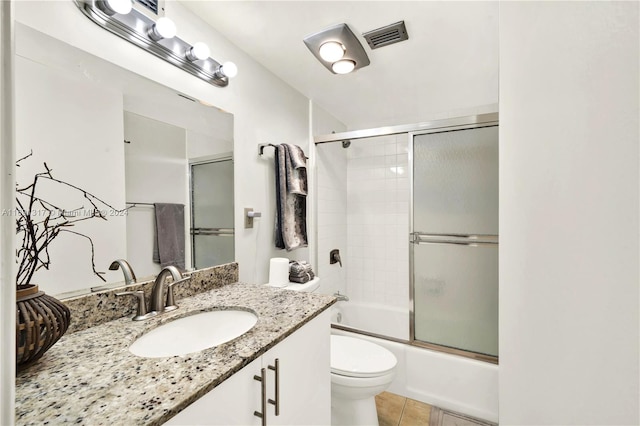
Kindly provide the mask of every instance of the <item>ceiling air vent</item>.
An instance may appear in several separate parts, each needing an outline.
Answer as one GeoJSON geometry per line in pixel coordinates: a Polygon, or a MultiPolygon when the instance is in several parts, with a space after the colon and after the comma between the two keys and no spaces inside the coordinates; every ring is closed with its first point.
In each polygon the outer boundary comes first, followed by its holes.
{"type": "Polygon", "coordinates": [[[408,34],[403,20],[396,23],[364,33],[363,36],[367,42],[371,49],[375,49],[409,39],[408,38],[408,34]]]}
{"type": "Polygon", "coordinates": [[[134,0],[134,8],[149,17],[155,20],[159,17],[165,16],[164,9],[165,0],[134,0]]]}

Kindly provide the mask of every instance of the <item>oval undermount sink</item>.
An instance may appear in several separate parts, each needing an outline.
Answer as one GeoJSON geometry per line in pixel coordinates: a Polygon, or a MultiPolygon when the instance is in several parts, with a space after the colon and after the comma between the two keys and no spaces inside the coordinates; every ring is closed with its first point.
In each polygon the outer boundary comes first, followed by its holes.
{"type": "Polygon", "coordinates": [[[129,348],[130,352],[141,357],[153,358],[183,355],[199,351],[222,344],[242,335],[251,329],[257,323],[257,317],[254,313],[244,310],[234,309],[232,310],[218,310],[199,313],[171,321],[147,332],[136,340],[129,348]]]}

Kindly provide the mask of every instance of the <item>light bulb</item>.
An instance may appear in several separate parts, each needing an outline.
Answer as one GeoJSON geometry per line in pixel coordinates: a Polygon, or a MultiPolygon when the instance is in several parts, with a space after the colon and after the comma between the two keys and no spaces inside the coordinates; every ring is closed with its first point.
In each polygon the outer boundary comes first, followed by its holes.
{"type": "Polygon", "coordinates": [[[210,54],[210,50],[206,44],[201,42],[197,42],[186,52],[186,56],[190,61],[203,60],[207,59],[210,54]]]}
{"type": "Polygon", "coordinates": [[[229,61],[224,63],[223,63],[220,67],[219,71],[225,76],[229,78],[233,78],[237,75],[238,71],[238,69],[235,63],[229,61]]]}
{"type": "Polygon", "coordinates": [[[333,62],[337,61],[343,57],[345,53],[345,49],[343,45],[338,42],[333,41],[324,43],[320,46],[319,51],[321,58],[328,62],[333,62]]]}
{"type": "Polygon", "coordinates": [[[355,67],[355,62],[351,60],[341,60],[332,64],[332,68],[335,73],[340,74],[345,74],[349,73],[353,71],[355,67]]]}
{"type": "Polygon", "coordinates": [[[105,6],[102,8],[104,12],[110,15],[116,14],[127,14],[132,11],[133,5],[132,0],[104,0],[99,3],[105,6]]]}
{"type": "Polygon", "coordinates": [[[149,37],[156,41],[163,39],[170,39],[176,36],[176,27],[173,21],[166,17],[160,17],[155,24],[153,24],[148,33],[149,37]]]}

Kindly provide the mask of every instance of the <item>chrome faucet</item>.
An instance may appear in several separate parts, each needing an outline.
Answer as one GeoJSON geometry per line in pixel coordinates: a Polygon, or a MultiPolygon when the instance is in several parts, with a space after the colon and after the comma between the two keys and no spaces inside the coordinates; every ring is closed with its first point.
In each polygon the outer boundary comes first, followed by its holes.
{"type": "Polygon", "coordinates": [[[171,310],[178,309],[174,302],[173,289],[173,285],[186,281],[191,277],[183,278],[178,269],[174,266],[170,265],[163,268],[158,275],[155,280],[152,290],[150,306],[150,310],[161,313],[167,310],[171,310]],[[167,284],[167,295],[166,299],[164,297],[165,279],[169,273],[172,277],[174,282],[167,284]],[[168,302],[165,305],[165,299],[168,302]]]}
{"type": "Polygon", "coordinates": [[[128,285],[132,284],[136,282],[136,276],[130,264],[126,260],[122,259],[114,260],[109,267],[109,271],[110,270],[116,271],[120,267],[124,275],[125,280],[125,284],[128,285]]]}

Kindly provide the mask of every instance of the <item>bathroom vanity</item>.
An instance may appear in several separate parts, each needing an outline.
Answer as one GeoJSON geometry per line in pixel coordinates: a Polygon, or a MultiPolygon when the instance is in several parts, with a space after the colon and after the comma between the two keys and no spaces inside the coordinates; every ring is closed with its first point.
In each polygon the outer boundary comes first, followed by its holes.
{"type": "Polygon", "coordinates": [[[131,321],[131,317],[120,318],[64,336],[39,362],[18,374],[16,380],[16,425],[52,423],[157,425],[166,424],[330,424],[330,320],[328,308],[336,301],[330,296],[281,290],[259,285],[234,283],[178,300],[179,309],[145,321],[131,321]],[[210,310],[240,308],[254,312],[258,318],[254,327],[240,337],[218,346],[182,356],[149,358],[133,355],[127,348],[141,335],[165,323],[188,315],[210,310]]]}
{"type": "Polygon", "coordinates": [[[330,383],[327,381],[330,361],[329,348],[329,309],[308,323],[195,402],[169,420],[166,425],[204,424],[221,425],[261,425],[261,415],[266,412],[266,425],[294,425],[311,424],[326,425],[331,423],[330,410],[330,383]],[[266,381],[264,391],[261,390],[262,380],[266,381]]]}

